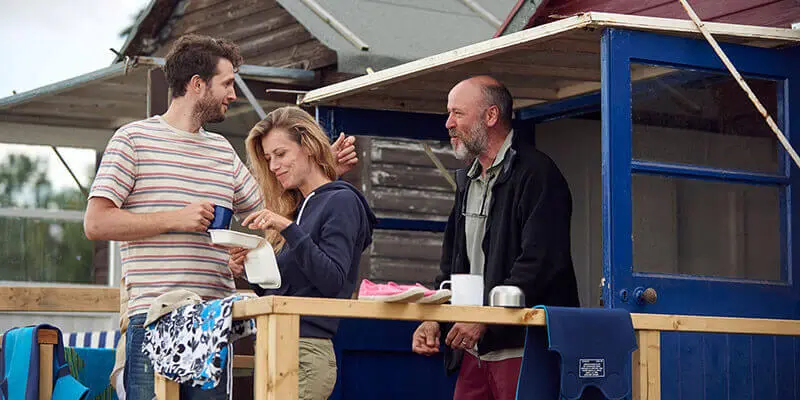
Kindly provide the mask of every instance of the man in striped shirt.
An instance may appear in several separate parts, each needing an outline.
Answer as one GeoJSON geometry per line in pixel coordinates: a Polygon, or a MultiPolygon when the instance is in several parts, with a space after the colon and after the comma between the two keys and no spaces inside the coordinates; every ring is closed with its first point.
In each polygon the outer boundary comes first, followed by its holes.
{"type": "MultiPolygon", "coordinates": [[[[235,291],[234,279],[227,265],[228,251],[213,245],[206,231],[213,217],[213,205],[219,205],[233,209],[237,215],[247,214],[261,207],[262,201],[257,184],[228,141],[223,136],[203,130],[204,123],[222,121],[231,102],[235,100],[234,75],[242,60],[236,45],[230,41],[189,34],[178,40],[166,58],[165,71],[172,94],[172,101],[166,113],[120,127],[109,141],[90,193],[84,224],[88,239],[123,241],[121,252],[125,287],[128,295],[127,311],[130,321],[126,336],[125,391],[128,399],[151,399],[153,395],[153,371],[149,361],[141,352],[146,314],[153,300],[161,294],[178,289],[187,289],[206,299],[224,298],[235,291]]],[[[340,138],[332,148],[340,164],[340,174],[357,162],[351,138],[340,138]]],[[[182,398],[225,398],[225,384],[220,384],[214,391],[207,391],[182,386],[182,398]]]]}

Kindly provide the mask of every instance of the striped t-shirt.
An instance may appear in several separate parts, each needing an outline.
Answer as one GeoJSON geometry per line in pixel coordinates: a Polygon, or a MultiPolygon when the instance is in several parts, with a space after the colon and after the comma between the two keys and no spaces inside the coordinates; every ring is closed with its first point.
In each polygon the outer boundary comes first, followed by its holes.
{"type": "MultiPolygon", "coordinates": [[[[238,214],[245,214],[258,209],[262,204],[257,184],[228,141],[220,135],[201,130],[197,133],[182,131],[170,126],[159,115],[123,126],[112,137],[105,151],[89,196],[108,198],[119,208],[135,213],[147,213],[177,210],[191,203],[205,201],[231,208],[238,214]]],[[[213,246],[207,233],[171,232],[121,244],[121,256],[124,279],[129,298],[128,313],[133,315],[147,312],[151,303],[157,296],[175,289],[187,289],[206,299],[226,297],[235,291],[234,281],[227,264],[229,256],[226,250],[213,246]]]]}

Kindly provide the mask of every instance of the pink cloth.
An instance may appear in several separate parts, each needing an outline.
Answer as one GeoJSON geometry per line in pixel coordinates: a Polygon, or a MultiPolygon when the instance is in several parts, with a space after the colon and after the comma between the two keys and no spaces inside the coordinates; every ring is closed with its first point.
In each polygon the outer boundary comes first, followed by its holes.
{"type": "Polygon", "coordinates": [[[451,296],[451,291],[448,289],[433,290],[426,287],[417,282],[414,286],[408,285],[400,285],[393,282],[389,282],[388,285],[391,285],[401,289],[417,288],[421,288],[424,292],[423,293],[423,297],[416,302],[426,304],[442,304],[450,300],[451,296]]]}
{"type": "Polygon", "coordinates": [[[413,302],[420,299],[424,296],[424,289],[417,287],[399,287],[393,283],[387,284],[378,284],[364,279],[360,285],[358,298],[362,300],[368,300],[388,302],[413,302]]]}

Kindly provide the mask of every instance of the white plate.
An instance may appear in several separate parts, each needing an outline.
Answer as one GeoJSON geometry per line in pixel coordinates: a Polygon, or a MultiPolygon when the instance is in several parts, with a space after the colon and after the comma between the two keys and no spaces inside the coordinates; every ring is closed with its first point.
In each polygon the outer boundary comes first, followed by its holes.
{"type": "Polygon", "coordinates": [[[262,242],[263,238],[259,236],[225,229],[213,229],[208,231],[210,234],[212,243],[219,245],[233,247],[241,247],[247,249],[252,249],[258,247],[261,242],[262,242]]]}

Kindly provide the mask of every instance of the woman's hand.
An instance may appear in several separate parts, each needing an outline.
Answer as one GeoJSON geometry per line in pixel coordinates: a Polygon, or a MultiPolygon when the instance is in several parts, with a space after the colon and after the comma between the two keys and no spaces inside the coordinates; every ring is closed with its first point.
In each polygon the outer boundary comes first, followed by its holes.
{"type": "Polygon", "coordinates": [[[246,257],[250,250],[236,247],[229,249],[230,257],[228,262],[228,266],[232,273],[234,277],[242,277],[245,275],[244,262],[246,257]]]}
{"type": "Polygon", "coordinates": [[[242,225],[254,230],[258,230],[273,229],[278,231],[282,231],[290,225],[292,221],[269,210],[262,210],[249,214],[242,223],[242,225]]]}

